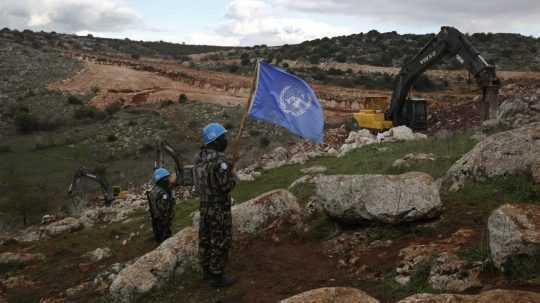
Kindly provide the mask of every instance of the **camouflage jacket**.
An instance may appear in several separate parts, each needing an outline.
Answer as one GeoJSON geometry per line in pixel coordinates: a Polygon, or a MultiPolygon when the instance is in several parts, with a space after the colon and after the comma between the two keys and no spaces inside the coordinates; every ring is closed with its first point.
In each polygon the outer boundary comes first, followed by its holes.
{"type": "Polygon", "coordinates": [[[175,205],[175,199],[173,194],[171,191],[167,191],[162,188],[158,186],[154,186],[149,194],[149,202],[150,212],[153,218],[163,218],[170,219],[174,217],[175,205]]]}
{"type": "Polygon", "coordinates": [[[224,153],[210,149],[202,148],[198,156],[195,161],[194,168],[194,185],[199,194],[201,201],[211,202],[214,201],[230,201],[230,193],[236,184],[235,179],[231,170],[231,165],[227,160],[224,153]]]}

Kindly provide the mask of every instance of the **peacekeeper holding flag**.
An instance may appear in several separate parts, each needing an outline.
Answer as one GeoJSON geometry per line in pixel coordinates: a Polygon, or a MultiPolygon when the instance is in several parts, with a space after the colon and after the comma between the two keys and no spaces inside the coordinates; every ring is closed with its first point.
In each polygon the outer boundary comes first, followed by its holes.
{"type": "Polygon", "coordinates": [[[199,257],[204,279],[208,281],[212,287],[226,287],[234,284],[235,278],[226,276],[224,272],[232,242],[231,192],[236,184],[231,165],[227,160],[224,153],[227,147],[226,129],[218,123],[211,123],[203,129],[203,140],[204,144],[194,164],[194,181],[200,197],[199,247],[199,257]]]}

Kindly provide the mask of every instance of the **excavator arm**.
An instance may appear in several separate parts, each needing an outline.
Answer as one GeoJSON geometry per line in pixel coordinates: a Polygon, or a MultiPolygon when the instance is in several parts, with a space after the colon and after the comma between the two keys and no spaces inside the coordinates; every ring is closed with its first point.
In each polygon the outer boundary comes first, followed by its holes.
{"type": "Polygon", "coordinates": [[[483,93],[482,111],[481,116],[483,120],[493,116],[497,106],[497,98],[500,82],[496,75],[495,67],[487,63],[486,61],[461,32],[452,27],[442,27],[441,32],[428,42],[426,46],[413,58],[403,66],[396,79],[395,85],[389,110],[385,114],[385,119],[392,120],[394,126],[403,125],[416,126],[423,123],[414,123],[414,116],[405,107],[410,90],[420,75],[425,71],[443,59],[449,57],[455,57],[475,78],[483,93]]]}
{"type": "Polygon", "coordinates": [[[176,181],[176,185],[185,186],[189,186],[193,184],[192,166],[185,166],[183,165],[179,156],[175,149],[166,141],[159,141],[156,148],[156,159],[154,163],[154,170],[161,167],[165,167],[164,154],[169,155],[173,160],[175,164],[176,181]]]}
{"type": "Polygon", "coordinates": [[[103,177],[96,174],[90,170],[84,167],[80,167],[75,173],[71,183],[68,190],[68,194],[71,195],[73,194],[73,190],[78,186],[82,178],[86,178],[94,181],[99,184],[101,188],[104,195],[105,203],[106,205],[110,205],[114,200],[114,196],[112,188],[107,180],[103,177]]]}

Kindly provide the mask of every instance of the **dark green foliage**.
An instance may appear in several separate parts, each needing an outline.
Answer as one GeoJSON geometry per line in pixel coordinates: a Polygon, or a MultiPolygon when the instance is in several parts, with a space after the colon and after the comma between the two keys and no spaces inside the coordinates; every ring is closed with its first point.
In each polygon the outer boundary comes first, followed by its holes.
{"type": "Polygon", "coordinates": [[[175,103],[171,100],[161,100],[160,103],[160,108],[164,108],[172,105],[175,103]]]}
{"type": "Polygon", "coordinates": [[[186,94],[180,94],[178,101],[180,104],[184,104],[188,102],[188,98],[186,94]]]}
{"type": "Polygon", "coordinates": [[[239,71],[240,67],[237,65],[231,65],[228,67],[228,71],[232,73],[236,73],[239,71]]]}
{"type": "Polygon", "coordinates": [[[84,103],[79,97],[72,95],[71,94],[68,98],[68,104],[75,105],[82,105],[84,103]]]}
{"type": "Polygon", "coordinates": [[[249,54],[247,53],[243,53],[241,56],[241,64],[242,66],[246,66],[250,64],[251,63],[249,54]]]}
{"type": "Polygon", "coordinates": [[[504,272],[505,276],[509,279],[514,280],[531,280],[540,278],[540,255],[535,255],[531,256],[525,255],[518,255],[513,257],[503,264],[504,272]]]}
{"type": "Polygon", "coordinates": [[[259,131],[255,129],[250,129],[248,132],[249,135],[255,137],[260,135],[261,134],[260,131],[259,131]]]}
{"type": "Polygon", "coordinates": [[[264,148],[270,145],[271,142],[270,141],[266,136],[260,138],[259,143],[260,147],[263,147],[264,148]]]}
{"type": "Polygon", "coordinates": [[[107,141],[110,142],[114,142],[118,140],[118,139],[115,134],[109,134],[107,137],[107,141]]]}
{"type": "Polygon", "coordinates": [[[112,116],[113,115],[121,110],[123,105],[121,105],[123,104],[119,101],[112,103],[108,105],[105,107],[105,111],[108,115],[112,116]]]}
{"type": "Polygon", "coordinates": [[[78,108],[74,113],[74,118],[78,120],[87,119],[101,120],[105,118],[105,116],[106,116],[104,112],[99,110],[95,107],[91,106],[85,106],[78,108]]]}
{"type": "Polygon", "coordinates": [[[16,114],[14,120],[15,126],[18,132],[25,134],[31,133],[37,131],[51,131],[61,127],[65,122],[58,118],[48,117],[40,118],[32,114],[27,112],[21,111],[16,114]]]}

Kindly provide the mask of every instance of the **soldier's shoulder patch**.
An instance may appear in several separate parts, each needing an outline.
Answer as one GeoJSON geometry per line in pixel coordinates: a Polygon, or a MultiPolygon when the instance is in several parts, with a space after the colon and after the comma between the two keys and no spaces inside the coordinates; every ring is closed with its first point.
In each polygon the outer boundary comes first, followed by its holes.
{"type": "Polygon", "coordinates": [[[164,200],[168,199],[168,195],[166,193],[162,195],[162,197],[164,200]]]}
{"type": "Polygon", "coordinates": [[[226,162],[222,162],[220,165],[220,169],[223,171],[226,171],[228,168],[228,164],[226,162]]]}

